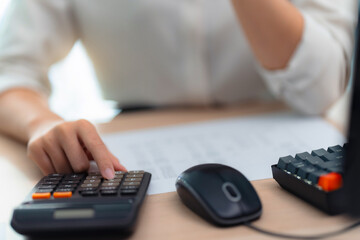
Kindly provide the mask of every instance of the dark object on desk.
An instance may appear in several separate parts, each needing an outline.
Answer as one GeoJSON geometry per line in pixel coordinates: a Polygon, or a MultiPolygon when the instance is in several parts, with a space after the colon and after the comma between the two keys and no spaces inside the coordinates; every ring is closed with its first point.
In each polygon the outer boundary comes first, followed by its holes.
{"type": "Polygon", "coordinates": [[[345,211],[346,203],[343,192],[342,181],[345,150],[348,146],[342,147],[338,145],[326,149],[318,149],[311,152],[311,154],[307,152],[296,154],[295,157],[289,156],[281,157],[276,165],[272,166],[273,178],[285,189],[327,213],[332,215],[342,213],[345,211]]]}
{"type": "Polygon", "coordinates": [[[185,205],[198,214],[207,220],[219,226],[225,226],[238,224],[251,221],[260,217],[262,210],[262,206],[259,198],[255,190],[249,181],[238,171],[228,166],[217,164],[203,164],[191,168],[185,171],[177,177],[176,186],[178,194],[185,205]]]}
{"type": "Polygon", "coordinates": [[[344,189],[345,195],[347,202],[347,212],[354,216],[360,217],[360,190],[359,186],[360,178],[360,43],[359,39],[360,35],[360,13],[358,23],[356,34],[357,35],[355,59],[353,66],[353,78],[352,101],[350,111],[350,123],[348,129],[348,140],[349,144],[346,155],[346,160],[344,168],[345,172],[344,181],[344,189]]]}
{"type": "Polygon", "coordinates": [[[357,30],[357,37],[355,51],[355,60],[352,68],[353,82],[352,101],[350,115],[350,125],[348,129],[348,144],[344,147],[345,151],[339,146],[331,147],[326,151],[324,150],[311,153],[312,156],[296,157],[296,161],[292,163],[288,163],[289,159],[281,158],[278,164],[272,166],[274,179],[284,188],[328,213],[331,214],[346,212],[351,215],[360,217],[360,190],[359,186],[360,178],[360,43],[359,39],[360,33],[360,14],[359,14],[357,30]],[[332,189],[323,188],[314,177],[311,169],[315,167],[318,176],[326,175],[333,172],[332,177],[336,183],[339,176],[343,181],[343,187],[332,189]],[[309,170],[303,171],[298,165],[304,164],[311,167],[309,170]],[[326,154],[335,159],[328,159],[327,156],[322,156],[322,154],[326,154]],[[306,175],[313,176],[307,180],[306,175]],[[299,163],[299,159],[304,161],[299,163]]]}
{"type": "Polygon", "coordinates": [[[123,234],[127,234],[132,231],[140,208],[145,197],[150,180],[151,174],[143,171],[115,172],[115,178],[110,180],[103,179],[100,173],[56,174],[51,174],[41,179],[31,192],[24,202],[14,210],[11,225],[18,233],[31,236],[51,236],[61,234],[65,234],[111,232],[115,232],[123,234]]]}

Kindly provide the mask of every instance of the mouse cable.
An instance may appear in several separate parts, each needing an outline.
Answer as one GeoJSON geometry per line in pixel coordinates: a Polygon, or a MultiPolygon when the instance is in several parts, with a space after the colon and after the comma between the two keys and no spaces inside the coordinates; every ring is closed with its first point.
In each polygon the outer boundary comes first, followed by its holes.
{"type": "Polygon", "coordinates": [[[321,239],[338,235],[346,232],[360,225],[360,220],[356,222],[351,224],[352,225],[347,226],[342,229],[331,232],[315,235],[301,236],[303,235],[296,235],[284,234],[270,231],[257,227],[253,225],[249,222],[245,222],[244,225],[258,232],[275,237],[281,238],[294,239],[300,239],[304,240],[311,239],[321,239]]]}

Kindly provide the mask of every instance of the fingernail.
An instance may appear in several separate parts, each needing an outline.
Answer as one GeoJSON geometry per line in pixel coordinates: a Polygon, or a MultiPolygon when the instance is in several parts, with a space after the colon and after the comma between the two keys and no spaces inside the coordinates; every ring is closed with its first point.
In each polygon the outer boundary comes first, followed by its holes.
{"type": "Polygon", "coordinates": [[[115,174],[113,170],[109,168],[108,168],[106,169],[105,169],[104,173],[104,177],[108,179],[113,179],[115,174]]]}

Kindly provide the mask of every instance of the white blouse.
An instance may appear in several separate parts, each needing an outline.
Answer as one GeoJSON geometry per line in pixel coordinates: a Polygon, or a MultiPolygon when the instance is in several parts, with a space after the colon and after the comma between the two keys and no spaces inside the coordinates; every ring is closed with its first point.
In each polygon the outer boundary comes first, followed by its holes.
{"type": "Polygon", "coordinates": [[[291,1],[303,14],[305,21],[303,37],[286,68],[272,72],[262,68],[254,57],[236,17],[230,1],[224,0],[103,0],[13,0],[1,24],[0,31],[0,92],[16,87],[26,87],[49,94],[48,67],[66,56],[77,40],[81,40],[91,58],[104,98],[117,101],[122,106],[206,105],[213,104],[228,104],[246,100],[266,97],[269,92],[277,98],[284,100],[294,108],[306,113],[313,114],[320,113],[337,100],[344,90],[348,78],[354,42],[354,31],[357,20],[357,0],[295,0],[291,1]]]}

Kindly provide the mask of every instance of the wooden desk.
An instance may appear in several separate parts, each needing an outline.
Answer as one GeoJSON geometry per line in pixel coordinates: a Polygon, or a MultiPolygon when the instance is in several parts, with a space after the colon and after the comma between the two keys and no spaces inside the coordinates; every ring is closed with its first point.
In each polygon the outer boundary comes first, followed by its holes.
{"type": "MultiPolygon", "coordinates": [[[[275,239],[256,232],[243,226],[238,226],[227,228],[218,228],[208,223],[196,215],[183,205],[175,192],[148,196],[140,213],[136,231],[129,239],[215,239],[275,239]]],[[[252,181],[261,199],[263,206],[263,213],[260,219],[253,224],[272,231],[294,234],[316,234],[340,229],[355,221],[345,216],[339,216],[331,217],[316,209],[285,191],[272,179],[252,181]]],[[[42,176],[40,172],[32,162],[26,158],[26,146],[4,136],[0,136],[0,188],[1,192],[0,217],[0,239],[23,239],[23,237],[15,233],[9,225],[13,208],[21,202],[34,185],[42,176]],[[6,233],[1,233],[2,228],[6,228],[6,233]]],[[[281,104],[265,104],[254,103],[241,106],[213,109],[207,108],[171,109],[122,114],[110,123],[99,126],[99,131],[104,133],[154,127],[219,118],[250,115],[269,112],[280,111],[286,108],[281,104]]],[[[360,227],[347,233],[331,239],[360,239],[360,227]]]]}

